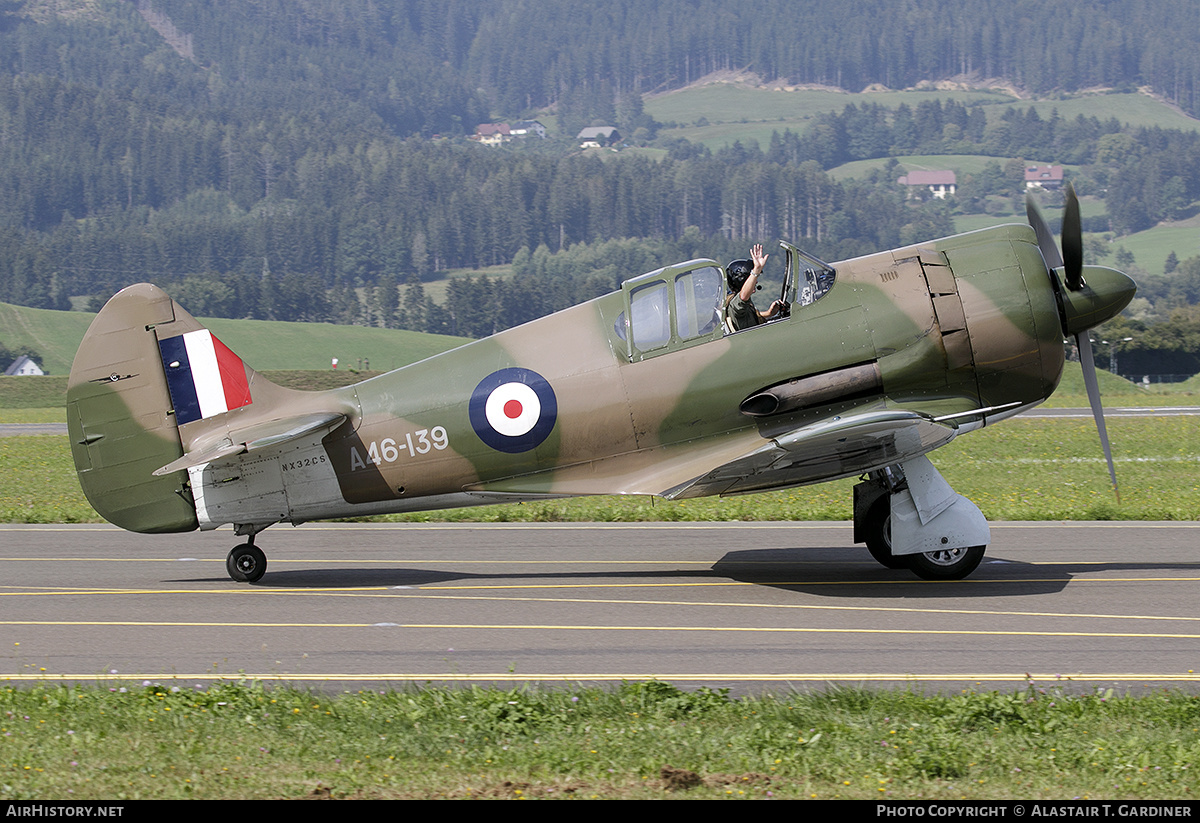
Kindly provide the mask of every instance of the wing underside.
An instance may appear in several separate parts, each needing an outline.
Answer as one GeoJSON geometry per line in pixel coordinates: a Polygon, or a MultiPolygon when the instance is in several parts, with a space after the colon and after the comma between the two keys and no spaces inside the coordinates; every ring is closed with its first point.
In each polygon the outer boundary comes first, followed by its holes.
{"type": "Polygon", "coordinates": [[[840,416],[811,424],[765,440],[756,429],[748,429],[705,441],[665,446],[472,486],[468,491],[568,495],[615,494],[646,494],[675,499],[770,490],[831,480],[855,475],[922,455],[952,440],[958,431],[955,425],[907,410],[875,410],[840,416]]]}
{"type": "Polygon", "coordinates": [[[873,411],[838,418],[807,426],[777,437],[750,454],[724,464],[703,475],[661,493],[671,500],[718,494],[733,494],[808,484],[857,475],[876,468],[901,462],[926,453],[952,440],[958,431],[953,425],[936,422],[928,417],[911,411],[873,411]]]}

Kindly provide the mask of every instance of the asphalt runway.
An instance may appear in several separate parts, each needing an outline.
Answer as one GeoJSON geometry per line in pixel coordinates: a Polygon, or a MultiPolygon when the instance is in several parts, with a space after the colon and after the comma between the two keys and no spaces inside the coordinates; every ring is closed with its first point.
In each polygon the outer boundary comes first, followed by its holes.
{"type": "Polygon", "coordinates": [[[865,683],[938,689],[1022,687],[1026,681],[1133,690],[1195,684],[1200,670],[1200,523],[996,523],[985,563],[965,581],[930,582],[876,565],[843,523],[507,524],[321,524],[273,528],[258,536],[270,564],[259,585],[235,584],[225,575],[224,556],[238,540],[228,531],[159,536],[133,535],[108,526],[0,526],[0,678],[15,683],[41,680],[206,683],[218,678],[255,678],[333,690],[425,683],[601,682],[651,678],[751,692],[865,683]]]}

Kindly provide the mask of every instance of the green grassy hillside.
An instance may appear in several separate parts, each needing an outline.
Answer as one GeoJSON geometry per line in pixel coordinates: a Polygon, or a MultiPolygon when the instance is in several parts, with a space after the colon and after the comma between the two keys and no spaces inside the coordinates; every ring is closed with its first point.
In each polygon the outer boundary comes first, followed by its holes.
{"type": "MultiPolygon", "coordinates": [[[[942,154],[938,155],[901,155],[894,158],[900,165],[896,172],[897,177],[909,171],[922,170],[953,170],[959,175],[980,173],[989,163],[997,162],[997,158],[980,155],[963,155],[942,154]]],[[[874,158],[865,160],[852,161],[830,169],[828,173],[834,180],[843,180],[866,177],[871,171],[878,170],[882,171],[891,158],[874,158]]]]}
{"type": "MultiPolygon", "coordinates": [[[[359,360],[368,361],[372,370],[391,370],[466,343],[465,338],[386,329],[326,324],[210,318],[203,321],[219,338],[256,370],[329,370],[333,357],[339,358],[340,368],[360,367],[359,360]]],[[[29,345],[42,356],[42,368],[52,375],[67,375],[76,351],[94,315],[81,312],[64,312],[29,308],[0,303],[0,342],[11,349],[29,345]]]]}
{"type": "Polygon", "coordinates": [[[1048,120],[1056,110],[1059,117],[1065,120],[1075,119],[1079,115],[1105,120],[1115,118],[1124,125],[1139,127],[1200,131],[1200,121],[1185,114],[1173,106],[1141,93],[1113,93],[1109,94],[1081,94],[1063,98],[1033,101],[1029,100],[1014,101],[986,109],[990,121],[1000,118],[1007,108],[1025,109],[1034,108],[1042,119],[1048,120]]]}
{"type": "Polygon", "coordinates": [[[48,374],[64,375],[68,372],[76,351],[94,315],[89,313],[52,311],[0,303],[0,342],[10,349],[29,346],[40,355],[39,364],[48,374]]]}
{"type": "MultiPolygon", "coordinates": [[[[977,102],[1001,104],[1015,100],[1006,94],[990,91],[897,91],[853,94],[837,91],[804,89],[792,91],[755,87],[733,83],[713,83],[646,97],[644,104],[645,111],[659,121],[674,122],[686,129],[702,119],[714,126],[721,124],[751,124],[776,123],[778,129],[802,127],[817,114],[839,111],[851,103],[869,103],[893,108],[903,103],[913,106],[924,100],[952,100],[964,105],[977,102]]],[[[703,137],[694,138],[683,133],[679,135],[700,142],[707,142],[703,137]]]]}
{"type": "MultiPolygon", "coordinates": [[[[509,264],[484,267],[479,269],[467,268],[458,268],[447,270],[443,278],[422,283],[423,293],[439,305],[446,306],[449,287],[451,279],[464,278],[472,279],[481,276],[485,276],[489,278],[506,278],[512,276],[512,268],[509,264]]],[[[402,300],[405,292],[402,287],[401,294],[402,300]]]]}
{"type": "Polygon", "coordinates": [[[1167,255],[1173,251],[1180,261],[1200,255],[1200,215],[1183,220],[1165,222],[1144,231],[1113,239],[1112,245],[1114,249],[1123,247],[1134,255],[1137,266],[1152,275],[1162,275],[1167,255]]]}
{"type": "Polygon", "coordinates": [[[660,121],[678,123],[678,128],[664,129],[660,135],[682,137],[715,149],[734,142],[755,140],[765,148],[773,131],[803,132],[817,114],[840,111],[850,104],[871,104],[894,108],[904,103],[915,109],[920,102],[934,100],[985,104],[989,122],[999,119],[1008,108],[1035,109],[1046,120],[1056,111],[1062,119],[1072,119],[1081,114],[1102,119],[1113,117],[1126,125],[1200,131],[1200,121],[1148,96],[1136,93],[1091,94],[1037,101],[1019,100],[1000,91],[976,90],[939,91],[935,90],[852,93],[808,89],[792,91],[753,87],[735,83],[712,83],[645,98],[645,111],[660,121]]]}

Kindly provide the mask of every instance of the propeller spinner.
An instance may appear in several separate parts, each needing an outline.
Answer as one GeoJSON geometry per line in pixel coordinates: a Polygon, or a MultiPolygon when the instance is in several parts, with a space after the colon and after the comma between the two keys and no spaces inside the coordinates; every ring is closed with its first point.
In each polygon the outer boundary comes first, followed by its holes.
{"type": "Polygon", "coordinates": [[[1119,501],[1119,491],[1101,403],[1089,330],[1116,315],[1128,305],[1136,291],[1136,285],[1126,274],[1104,267],[1083,265],[1083,248],[1079,202],[1072,186],[1068,183],[1062,230],[1062,249],[1061,253],[1038,207],[1028,198],[1026,204],[1028,219],[1035,232],[1057,302],[1063,334],[1074,336],[1079,350],[1084,382],[1115,492],[1119,501]]]}

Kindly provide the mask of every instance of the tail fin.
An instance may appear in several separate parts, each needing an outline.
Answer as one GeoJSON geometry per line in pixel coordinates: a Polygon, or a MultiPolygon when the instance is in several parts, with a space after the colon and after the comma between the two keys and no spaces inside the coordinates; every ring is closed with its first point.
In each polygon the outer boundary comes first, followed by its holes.
{"type": "Polygon", "coordinates": [[[255,395],[268,386],[283,392],[260,377],[163,291],[153,285],[141,284],[124,289],[107,302],[87,331],[72,366],[67,391],[67,417],[73,457],[83,490],[92,506],[109,521],[131,531],[151,533],[188,531],[198,527],[197,517],[185,467],[156,476],[154,472],[180,460],[193,442],[215,427],[204,422],[254,403],[250,384],[256,384],[255,395]]]}
{"type": "Polygon", "coordinates": [[[98,513],[114,524],[136,532],[188,532],[198,525],[185,471],[157,478],[151,472],[184,454],[162,363],[156,326],[176,322],[172,298],[153,285],[141,284],[122,290],[108,302],[89,327],[73,363],[67,389],[67,418],[73,458],[85,495],[98,513]]]}
{"type": "Polygon", "coordinates": [[[340,425],[356,407],[354,401],[321,393],[295,391],[279,387],[259,375],[164,292],[151,284],[140,284],[123,289],[106,304],[87,331],[72,366],[67,393],[68,428],[77,472],[87,499],[105,519],[128,530],[146,533],[190,531],[200,525],[187,469],[244,452],[267,448],[340,425]]]}

